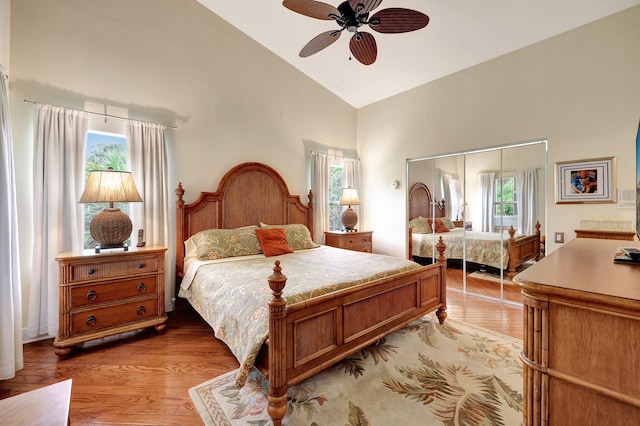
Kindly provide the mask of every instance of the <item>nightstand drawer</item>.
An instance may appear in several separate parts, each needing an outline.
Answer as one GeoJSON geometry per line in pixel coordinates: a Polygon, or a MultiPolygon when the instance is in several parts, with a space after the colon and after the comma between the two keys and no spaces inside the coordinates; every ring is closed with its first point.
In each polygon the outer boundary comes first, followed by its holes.
{"type": "Polygon", "coordinates": [[[112,262],[88,263],[69,264],[69,282],[71,283],[104,278],[109,278],[121,276],[128,276],[146,273],[158,272],[158,260],[156,256],[148,256],[146,257],[139,257],[135,260],[124,260],[112,262]]]}
{"type": "Polygon", "coordinates": [[[372,249],[370,244],[367,244],[363,245],[350,245],[343,248],[346,248],[352,251],[354,251],[370,253],[372,252],[372,249]]]}
{"type": "Polygon", "coordinates": [[[329,246],[351,250],[372,253],[372,231],[343,232],[333,231],[325,231],[325,244],[329,246]]]}
{"type": "Polygon", "coordinates": [[[155,275],[141,278],[132,279],[115,282],[76,286],[71,288],[71,309],[80,306],[100,303],[102,302],[156,293],[156,285],[157,279],[155,275]]]}
{"type": "Polygon", "coordinates": [[[155,297],[151,299],[140,300],[114,306],[110,306],[96,309],[73,313],[71,315],[71,333],[81,333],[111,327],[120,324],[153,317],[157,315],[157,301],[155,297]]]}
{"type": "Polygon", "coordinates": [[[343,238],[343,242],[346,246],[350,246],[363,244],[367,244],[371,242],[371,236],[367,234],[357,234],[352,236],[347,233],[345,237],[343,238]]]}

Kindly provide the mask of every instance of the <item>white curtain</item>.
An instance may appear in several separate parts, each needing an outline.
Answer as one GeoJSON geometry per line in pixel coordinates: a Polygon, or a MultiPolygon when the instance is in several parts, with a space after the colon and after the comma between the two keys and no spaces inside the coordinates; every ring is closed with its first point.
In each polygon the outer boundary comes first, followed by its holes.
{"type": "Polygon", "coordinates": [[[495,173],[489,171],[489,173],[480,173],[481,197],[482,209],[481,232],[492,232],[493,213],[494,187],[495,173]]]}
{"type": "MultiPolygon", "coordinates": [[[[361,202],[362,200],[362,195],[360,185],[359,160],[355,159],[347,158],[343,158],[343,187],[347,187],[356,188],[358,192],[358,196],[361,202]]],[[[360,206],[352,206],[352,208],[358,216],[358,222],[360,222],[360,206]]],[[[359,228],[359,223],[355,226],[359,228]]]]}
{"type": "Polygon", "coordinates": [[[16,196],[15,178],[12,145],[12,137],[8,104],[8,94],[5,80],[6,76],[4,69],[0,64],[0,204],[5,207],[0,209],[0,271],[3,271],[3,278],[0,282],[0,381],[14,377],[16,371],[23,368],[22,333],[22,315],[21,286],[19,264],[18,235],[16,196]]]}
{"type": "Polygon", "coordinates": [[[441,189],[445,203],[445,217],[454,219],[453,212],[453,202],[451,188],[451,184],[452,178],[448,175],[441,175],[441,189]]]}
{"type": "MultiPolygon", "coordinates": [[[[169,243],[169,223],[166,142],[165,138],[166,126],[152,123],[130,120],[127,123],[127,144],[129,168],[132,174],[136,186],[143,200],[141,203],[130,203],[129,209],[133,227],[132,245],[137,244],[137,230],[143,229],[146,246],[157,245],[168,247],[169,243]]],[[[166,294],[174,294],[171,263],[167,262],[166,275],[166,294]]],[[[172,299],[168,298],[167,303],[172,299]]]]}
{"type": "Polygon", "coordinates": [[[516,171],[516,191],[517,197],[516,201],[518,216],[517,224],[518,232],[522,234],[533,234],[534,228],[538,215],[537,174],[537,169],[526,169],[516,171]]]}
{"type": "Polygon", "coordinates": [[[82,250],[84,224],[83,207],[78,201],[82,193],[84,182],[85,147],[88,128],[88,114],[84,112],[50,105],[36,104],[35,109],[34,137],[35,141],[34,207],[34,230],[33,275],[29,300],[29,308],[27,334],[30,339],[40,336],[55,336],[58,328],[58,269],[55,258],[61,251],[82,250]]]}
{"type": "Polygon", "coordinates": [[[329,196],[328,192],[330,176],[330,163],[327,154],[316,152],[312,152],[311,171],[311,188],[314,195],[314,220],[313,227],[314,241],[319,244],[324,244],[324,231],[329,230],[329,196]]]}

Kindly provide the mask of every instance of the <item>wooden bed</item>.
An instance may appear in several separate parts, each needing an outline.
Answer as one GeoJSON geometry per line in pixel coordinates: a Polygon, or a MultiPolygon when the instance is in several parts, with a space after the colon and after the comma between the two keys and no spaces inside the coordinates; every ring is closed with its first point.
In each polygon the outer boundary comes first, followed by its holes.
{"type": "MultiPolygon", "coordinates": [[[[527,261],[532,259],[539,260],[541,256],[540,233],[540,225],[538,221],[535,226],[536,230],[534,234],[525,236],[516,236],[512,225],[508,231],[509,237],[507,240],[508,260],[506,269],[507,277],[511,280],[516,274],[517,268],[527,261]]],[[[433,200],[430,190],[423,182],[417,182],[411,188],[409,195],[409,220],[422,216],[426,218],[431,217],[439,218],[446,216],[444,200],[438,202],[433,200]]],[[[413,238],[411,229],[409,229],[409,258],[413,259],[413,238]]],[[[446,258],[454,259],[449,253],[446,258]]]]}
{"type": "MultiPolygon", "coordinates": [[[[376,341],[385,335],[435,310],[441,324],[446,319],[446,260],[443,255],[445,248],[442,243],[439,247],[440,255],[436,263],[389,277],[337,291],[297,303],[287,305],[283,292],[287,279],[282,273],[280,262],[275,262],[272,275],[265,277],[265,286],[269,284],[273,296],[269,303],[269,337],[259,354],[255,364],[269,380],[268,411],[275,425],[280,425],[287,411],[287,388],[317,373],[376,341]]],[[[290,195],[287,186],[281,176],[269,166],[258,163],[244,163],[233,168],[225,174],[215,192],[202,192],[195,202],[186,205],[183,199],[184,191],[180,183],[176,191],[176,268],[179,281],[184,274],[185,241],[197,232],[212,228],[234,228],[261,223],[280,224],[303,223],[312,231],[313,213],[311,192],[307,206],[302,203],[299,196],[290,195]]]]}

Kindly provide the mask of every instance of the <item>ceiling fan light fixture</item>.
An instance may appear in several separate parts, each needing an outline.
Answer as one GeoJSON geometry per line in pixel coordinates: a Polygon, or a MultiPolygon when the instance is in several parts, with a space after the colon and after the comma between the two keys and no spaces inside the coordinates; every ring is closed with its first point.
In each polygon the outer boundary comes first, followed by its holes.
{"type": "Polygon", "coordinates": [[[354,57],[364,65],[369,65],[376,61],[377,53],[377,46],[375,40],[371,34],[359,32],[360,28],[367,25],[378,33],[400,33],[414,31],[425,27],[429,21],[429,16],[415,10],[400,8],[388,8],[377,12],[368,20],[370,12],[381,4],[383,0],[345,0],[336,7],[329,4],[314,0],[283,0],[282,5],[293,11],[309,17],[326,20],[334,20],[340,28],[339,30],[329,31],[320,34],[307,43],[300,52],[300,57],[307,57],[324,49],[337,40],[342,31],[346,30],[353,34],[350,43],[350,49],[354,57]]]}

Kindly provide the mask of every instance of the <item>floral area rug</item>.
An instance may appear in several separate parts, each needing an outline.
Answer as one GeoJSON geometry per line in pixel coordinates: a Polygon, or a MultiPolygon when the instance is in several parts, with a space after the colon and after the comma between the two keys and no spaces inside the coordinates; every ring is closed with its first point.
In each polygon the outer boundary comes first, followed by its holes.
{"type": "MultiPolygon", "coordinates": [[[[519,340],[448,318],[442,326],[433,315],[427,315],[330,368],[288,389],[288,411],[283,423],[290,426],[377,425],[409,426],[414,425],[484,425],[520,425],[522,421],[522,366],[518,356],[523,343],[519,340]]],[[[267,410],[268,381],[255,369],[242,389],[234,387],[235,371],[225,374],[190,389],[189,393],[205,425],[226,426],[271,425],[267,410]]]]}

